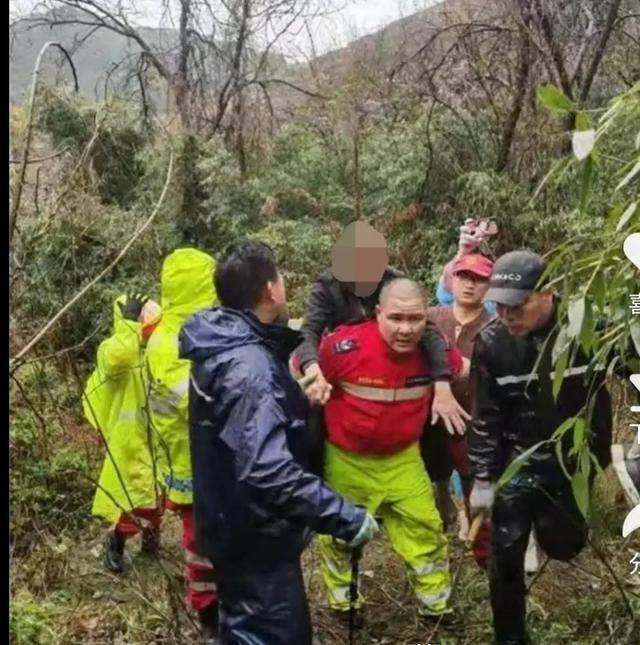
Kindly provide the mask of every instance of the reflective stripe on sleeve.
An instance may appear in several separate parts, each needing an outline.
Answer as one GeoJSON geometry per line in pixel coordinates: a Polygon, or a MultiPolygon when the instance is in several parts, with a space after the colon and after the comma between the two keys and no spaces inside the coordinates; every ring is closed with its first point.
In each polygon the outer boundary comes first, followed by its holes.
{"type": "MultiPolygon", "coordinates": [[[[498,385],[508,385],[537,380],[539,378],[537,373],[528,373],[530,374],[514,375],[507,375],[495,378],[498,385]]],[[[589,364],[565,369],[564,373],[564,377],[578,376],[586,373],[589,368],[589,364]]],[[[605,369],[605,365],[597,365],[594,369],[594,371],[601,371],[605,369]]],[[[555,376],[555,372],[551,372],[550,377],[552,380],[555,376]]]]}

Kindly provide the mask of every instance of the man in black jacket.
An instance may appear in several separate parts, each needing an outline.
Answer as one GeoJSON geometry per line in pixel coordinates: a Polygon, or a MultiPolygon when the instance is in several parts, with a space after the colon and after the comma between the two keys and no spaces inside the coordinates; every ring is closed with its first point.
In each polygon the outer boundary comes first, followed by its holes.
{"type": "MultiPolygon", "coordinates": [[[[331,389],[318,364],[318,349],[323,333],[332,331],[340,325],[360,323],[373,317],[381,290],[386,283],[404,274],[387,265],[388,259],[387,245],[383,236],[364,221],[356,221],[347,226],[333,248],[331,268],[322,272],[313,285],[305,308],[304,319],[301,331],[305,341],[295,350],[297,364],[304,375],[315,379],[305,392],[312,403],[324,405],[329,398],[331,389]]],[[[452,394],[450,385],[451,375],[446,355],[447,343],[434,324],[429,322],[423,334],[421,346],[429,365],[435,385],[432,412],[433,424],[440,418],[450,433],[464,434],[469,416],[452,394]]],[[[322,410],[316,409],[312,414],[311,422],[314,428],[314,441],[322,440],[322,410]]],[[[313,451],[316,462],[312,465],[314,472],[321,472],[322,450],[317,444],[313,451]]]]}
{"type": "MultiPolygon", "coordinates": [[[[563,471],[563,466],[571,475],[576,471],[575,458],[569,454],[576,433],[566,433],[561,447],[563,465],[557,460],[554,442],[547,442],[563,422],[585,414],[585,408],[591,394],[593,409],[583,428],[588,447],[603,469],[609,464],[612,423],[611,400],[604,385],[605,370],[589,368],[589,357],[578,348],[567,366],[558,396],[554,400],[552,350],[557,343],[556,300],[551,287],[537,287],[545,268],[542,259],[531,251],[523,250],[505,254],[495,262],[486,299],[496,302],[499,319],[484,328],[476,341],[471,366],[471,378],[474,395],[472,428],[469,437],[469,456],[475,480],[470,500],[472,512],[490,514],[493,526],[490,577],[491,598],[496,645],[526,644],[524,561],[530,530],[534,527],[540,547],[552,558],[568,561],[579,553],[586,541],[587,525],[574,497],[570,481],[563,471]],[[494,484],[512,460],[540,442],[545,442],[532,453],[521,470],[494,495],[494,484]]],[[[593,481],[593,468],[583,484],[593,481]]]]}
{"type": "Polygon", "coordinates": [[[180,355],[192,361],[189,397],[190,435],[193,471],[196,538],[200,551],[214,563],[220,604],[221,644],[228,645],[243,643],[291,645],[311,645],[311,628],[299,557],[314,532],[332,535],[355,547],[370,539],[377,530],[375,519],[364,510],[351,504],[306,470],[307,460],[305,422],[307,402],[301,390],[289,373],[287,362],[290,353],[300,341],[299,333],[275,322],[286,306],[285,286],[271,249],[263,243],[249,242],[231,246],[216,266],[215,284],[221,307],[201,311],[187,320],[180,333],[180,355]]]}

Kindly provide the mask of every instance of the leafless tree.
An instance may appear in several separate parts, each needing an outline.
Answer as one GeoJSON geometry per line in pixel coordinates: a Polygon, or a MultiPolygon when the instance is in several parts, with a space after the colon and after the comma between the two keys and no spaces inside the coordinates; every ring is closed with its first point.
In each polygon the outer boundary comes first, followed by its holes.
{"type": "Polygon", "coordinates": [[[331,0],[174,0],[163,0],[161,22],[167,29],[159,30],[160,37],[152,37],[150,30],[142,28],[135,22],[135,4],[124,0],[42,0],[37,11],[19,21],[21,29],[73,25],[79,28],[74,50],[78,49],[100,30],[108,30],[129,40],[139,53],[129,61],[138,70],[143,63],[152,67],[167,84],[171,112],[176,114],[182,127],[209,137],[220,131],[230,107],[234,106],[232,122],[237,120],[237,95],[252,88],[261,93],[271,85],[286,84],[290,89],[313,93],[277,75],[278,44],[293,29],[323,12],[331,10],[331,0]]]}

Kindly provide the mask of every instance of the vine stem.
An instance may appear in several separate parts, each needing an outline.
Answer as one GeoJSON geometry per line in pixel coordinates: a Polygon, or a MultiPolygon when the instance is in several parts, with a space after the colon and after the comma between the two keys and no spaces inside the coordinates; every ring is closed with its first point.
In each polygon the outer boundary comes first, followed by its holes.
{"type": "Polygon", "coordinates": [[[73,74],[75,91],[77,92],[79,88],[78,80],[76,70],[70,55],[60,43],[53,41],[48,41],[41,48],[37,58],[33,73],[28,110],[28,116],[27,127],[21,160],[18,175],[13,202],[10,213],[9,244],[11,244],[16,227],[18,211],[20,206],[26,172],[26,168],[29,162],[28,156],[33,134],[33,121],[34,107],[37,90],[37,84],[41,65],[44,54],[49,47],[56,47],[61,50],[69,64],[73,74]]]}

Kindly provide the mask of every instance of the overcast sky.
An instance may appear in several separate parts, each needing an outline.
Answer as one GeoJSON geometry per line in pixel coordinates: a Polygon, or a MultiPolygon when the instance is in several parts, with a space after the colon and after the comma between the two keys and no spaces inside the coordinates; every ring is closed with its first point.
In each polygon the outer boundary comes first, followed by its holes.
{"type": "MultiPolygon", "coordinates": [[[[409,15],[437,2],[437,0],[333,0],[333,4],[341,8],[330,16],[318,18],[314,21],[313,33],[316,50],[320,53],[339,47],[358,37],[375,31],[385,25],[403,16],[409,15]]],[[[160,0],[128,0],[129,4],[136,8],[135,21],[146,26],[158,26],[160,0]]],[[[288,55],[295,55],[297,49],[309,53],[309,40],[304,29],[300,25],[282,45],[288,55]]],[[[37,4],[37,0],[10,0],[10,11],[13,16],[17,12],[26,13],[37,4]]]]}

